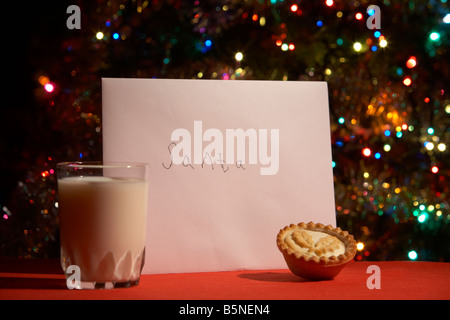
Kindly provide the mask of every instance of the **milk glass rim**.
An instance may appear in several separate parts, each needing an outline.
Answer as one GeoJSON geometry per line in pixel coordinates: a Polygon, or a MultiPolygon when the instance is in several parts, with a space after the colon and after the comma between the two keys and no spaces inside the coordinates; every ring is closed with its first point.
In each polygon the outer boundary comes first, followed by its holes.
{"type": "Polygon", "coordinates": [[[82,169],[101,168],[122,168],[120,169],[129,168],[149,168],[149,163],[133,162],[114,162],[92,161],[69,161],[67,162],[61,162],[57,163],[57,168],[78,168],[82,169]]]}

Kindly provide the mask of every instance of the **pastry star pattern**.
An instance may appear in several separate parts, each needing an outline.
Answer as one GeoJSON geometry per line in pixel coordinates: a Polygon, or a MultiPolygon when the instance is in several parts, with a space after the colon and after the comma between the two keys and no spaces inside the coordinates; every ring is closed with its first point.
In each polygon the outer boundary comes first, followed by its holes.
{"type": "Polygon", "coordinates": [[[322,256],[328,252],[333,253],[334,251],[339,249],[341,243],[335,236],[328,235],[319,239],[315,242],[310,234],[304,230],[296,230],[286,240],[286,244],[293,249],[297,246],[307,249],[309,254],[314,254],[318,256],[322,256]]]}

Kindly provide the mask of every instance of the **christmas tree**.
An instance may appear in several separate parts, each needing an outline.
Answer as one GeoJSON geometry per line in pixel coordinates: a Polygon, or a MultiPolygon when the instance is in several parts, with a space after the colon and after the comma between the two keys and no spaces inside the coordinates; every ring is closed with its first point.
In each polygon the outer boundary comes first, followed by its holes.
{"type": "Polygon", "coordinates": [[[231,80],[328,81],[337,225],[353,234],[358,242],[357,260],[410,260],[450,261],[449,237],[450,209],[450,127],[449,64],[450,10],[446,0],[426,1],[385,0],[381,1],[288,1],[274,0],[222,1],[202,0],[194,1],[162,0],[92,1],[41,3],[22,8],[16,5],[8,10],[14,19],[5,23],[3,30],[12,30],[5,45],[14,62],[9,65],[7,98],[8,104],[1,110],[2,144],[2,161],[0,205],[1,254],[24,257],[58,257],[58,207],[55,171],[57,161],[100,160],[102,147],[101,77],[177,78],[231,80]],[[68,28],[77,18],[68,8],[73,3],[80,9],[80,28],[68,28]]]}

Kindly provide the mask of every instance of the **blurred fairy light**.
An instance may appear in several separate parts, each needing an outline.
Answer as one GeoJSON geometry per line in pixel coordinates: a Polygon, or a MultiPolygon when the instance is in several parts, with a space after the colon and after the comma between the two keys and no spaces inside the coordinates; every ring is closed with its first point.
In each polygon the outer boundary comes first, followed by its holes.
{"type": "Polygon", "coordinates": [[[440,38],[440,33],[436,32],[431,32],[429,36],[430,40],[435,41],[439,40],[440,38]]]}
{"type": "Polygon", "coordinates": [[[418,256],[416,251],[412,250],[408,252],[408,258],[411,260],[416,260],[418,256]]]}
{"type": "Polygon", "coordinates": [[[425,222],[428,217],[428,214],[427,213],[423,213],[419,215],[418,218],[418,222],[421,223],[425,222]]]}
{"type": "Polygon", "coordinates": [[[99,40],[103,39],[104,35],[103,32],[99,31],[96,33],[96,38],[99,40]]]}
{"type": "Polygon", "coordinates": [[[4,213],[3,215],[3,219],[7,220],[12,214],[10,210],[5,206],[3,206],[2,209],[4,213]]]}
{"type": "Polygon", "coordinates": [[[265,26],[266,22],[266,21],[265,17],[261,17],[259,20],[260,26],[265,26]]]}
{"type": "Polygon", "coordinates": [[[44,86],[50,82],[50,79],[46,76],[40,76],[38,80],[41,85],[44,86]]]}
{"type": "Polygon", "coordinates": [[[371,154],[371,149],[367,147],[362,150],[362,154],[367,157],[369,157],[371,154]]]}
{"type": "Polygon", "coordinates": [[[434,149],[434,144],[432,142],[426,141],[424,144],[424,145],[426,149],[431,151],[432,150],[434,149]]]}
{"type": "Polygon", "coordinates": [[[416,58],[413,56],[412,56],[407,60],[406,65],[409,69],[410,67],[410,69],[415,67],[417,63],[416,58]]]}
{"type": "Polygon", "coordinates": [[[239,62],[243,60],[243,56],[242,52],[237,52],[235,55],[236,62],[237,61],[239,62]]]}
{"type": "Polygon", "coordinates": [[[357,52],[361,51],[362,47],[362,44],[359,42],[355,42],[353,45],[353,49],[357,52]]]}
{"type": "Polygon", "coordinates": [[[54,84],[50,82],[50,78],[44,75],[43,75],[38,78],[39,83],[43,86],[45,91],[49,93],[53,92],[55,88],[54,84]]]}
{"type": "Polygon", "coordinates": [[[46,92],[50,93],[54,91],[54,85],[50,83],[48,83],[44,85],[44,88],[46,92]]]}
{"type": "Polygon", "coordinates": [[[364,243],[360,242],[359,241],[356,245],[357,250],[360,251],[364,249],[364,243]]]}
{"type": "Polygon", "coordinates": [[[448,13],[444,16],[443,21],[444,23],[449,24],[450,22],[450,13],[448,13]]]}
{"type": "Polygon", "coordinates": [[[410,86],[412,82],[411,78],[409,77],[405,77],[403,80],[403,84],[406,86],[410,86]]]}

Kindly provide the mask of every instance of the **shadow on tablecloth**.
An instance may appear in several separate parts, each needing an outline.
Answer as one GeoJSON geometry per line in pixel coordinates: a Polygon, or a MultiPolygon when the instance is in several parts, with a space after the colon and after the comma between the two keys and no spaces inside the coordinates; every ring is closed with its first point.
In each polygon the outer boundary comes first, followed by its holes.
{"type": "Polygon", "coordinates": [[[259,281],[272,282],[312,282],[309,280],[303,279],[291,273],[281,272],[260,272],[256,273],[243,273],[239,275],[237,275],[241,278],[259,281]]]}

